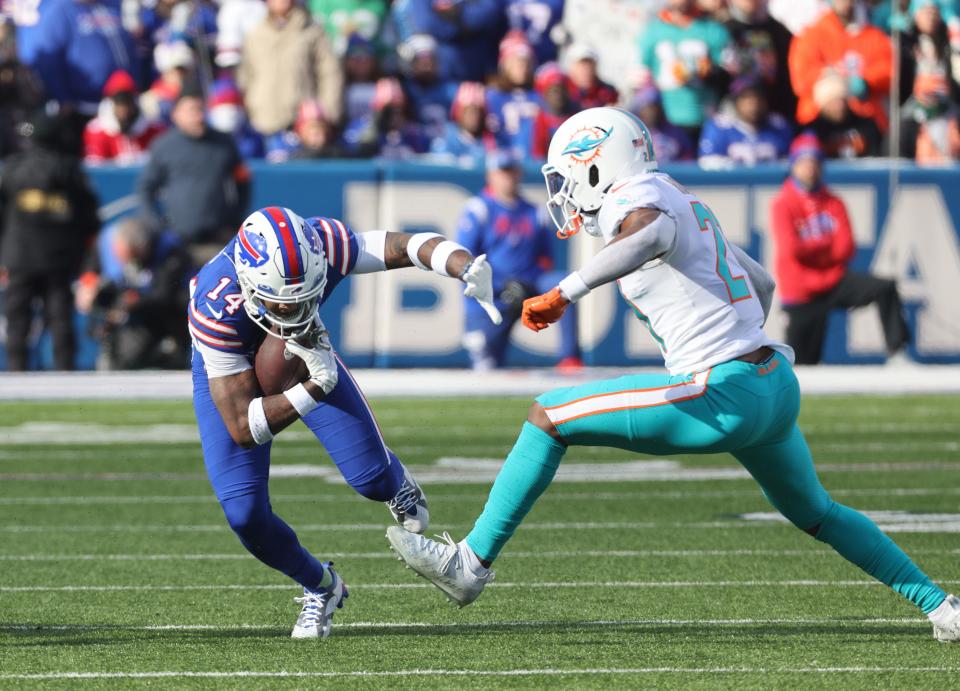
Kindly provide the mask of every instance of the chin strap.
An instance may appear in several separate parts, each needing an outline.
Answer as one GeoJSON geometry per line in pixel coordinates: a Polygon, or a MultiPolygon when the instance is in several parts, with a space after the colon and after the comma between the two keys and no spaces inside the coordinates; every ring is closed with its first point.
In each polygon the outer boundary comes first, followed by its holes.
{"type": "Polygon", "coordinates": [[[583,223],[582,217],[579,213],[575,213],[568,216],[567,219],[568,223],[562,228],[558,230],[556,234],[559,239],[565,240],[577,234],[582,229],[583,223]]]}

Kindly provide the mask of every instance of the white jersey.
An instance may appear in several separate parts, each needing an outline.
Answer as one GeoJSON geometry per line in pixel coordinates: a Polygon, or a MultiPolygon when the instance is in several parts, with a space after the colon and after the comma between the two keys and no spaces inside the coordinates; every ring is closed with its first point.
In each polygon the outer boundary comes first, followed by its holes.
{"type": "Polygon", "coordinates": [[[644,322],[659,345],[667,368],[674,375],[699,372],[767,345],[792,355],[788,347],[771,341],[763,331],[764,313],[749,277],[728,246],[717,219],[709,208],[693,194],[664,173],[646,173],[614,181],[598,213],[598,225],[607,244],[618,234],[620,224],[627,215],[638,208],[657,208],[676,223],[676,240],[667,254],[646,264],[618,281],[621,294],[633,307],[639,319],[644,322]]]}

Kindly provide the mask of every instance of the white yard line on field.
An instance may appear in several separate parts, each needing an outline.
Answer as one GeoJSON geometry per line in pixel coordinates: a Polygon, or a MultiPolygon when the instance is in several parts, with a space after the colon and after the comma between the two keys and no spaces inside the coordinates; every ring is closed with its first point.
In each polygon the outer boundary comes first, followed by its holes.
{"type": "MultiPolygon", "coordinates": [[[[616,462],[599,461],[586,463],[566,462],[561,466],[554,480],[558,483],[689,481],[736,481],[752,479],[746,470],[736,465],[700,467],[665,459],[616,462]]],[[[432,465],[410,465],[410,470],[421,483],[431,485],[487,485],[496,478],[503,461],[502,457],[441,457],[432,465]]],[[[164,472],[38,472],[0,472],[0,480],[41,482],[104,481],[145,481],[202,480],[206,477],[201,473],[164,472]]],[[[816,466],[822,472],[863,474],[867,473],[916,472],[934,470],[959,470],[959,461],[929,459],[922,461],[895,461],[852,463],[821,463],[816,466]]],[[[296,463],[271,465],[271,478],[276,480],[313,478],[330,484],[343,485],[342,477],[331,464],[296,463]]]]}
{"type": "Polygon", "coordinates": [[[127,679],[204,678],[378,678],[432,677],[439,679],[453,676],[464,677],[596,676],[605,675],[696,674],[877,674],[900,673],[943,673],[960,671],[960,667],[939,666],[935,667],[857,667],[675,667],[602,668],[482,670],[472,669],[457,670],[443,669],[417,669],[382,671],[347,671],[343,672],[325,671],[217,671],[79,672],[60,672],[17,674],[0,674],[0,680],[127,679]]]}
{"type": "MultiPolygon", "coordinates": [[[[524,530],[587,530],[685,528],[710,529],[783,527],[776,522],[751,522],[731,520],[727,521],[687,522],[680,521],[646,522],[533,522],[524,524],[524,530]]],[[[189,524],[185,525],[167,524],[68,525],[48,525],[26,524],[0,526],[0,533],[74,533],[97,532],[135,533],[146,532],[226,532],[230,529],[224,524],[189,524]]],[[[352,532],[372,530],[384,531],[387,524],[375,523],[354,523],[296,525],[297,533],[335,531],[348,531],[352,532]]],[[[468,530],[473,524],[447,524],[445,528],[453,530],[468,530]]]]}
{"type": "MultiPolygon", "coordinates": [[[[879,625],[908,625],[931,626],[923,617],[903,618],[839,618],[821,617],[817,618],[725,619],[676,619],[654,618],[618,620],[571,620],[488,621],[455,623],[415,622],[340,622],[335,625],[337,629],[379,630],[401,628],[446,630],[499,629],[553,627],[613,628],[627,626],[659,626],[682,627],[690,626],[721,627],[782,625],[817,625],[828,624],[844,626],[879,625]]],[[[117,631],[226,631],[243,630],[286,631],[287,626],[279,624],[256,624],[246,623],[225,625],[209,624],[183,624],[131,625],[106,623],[102,624],[75,624],[56,625],[34,624],[0,624],[0,631],[28,632],[117,631]]]]}
{"type": "MultiPolygon", "coordinates": [[[[40,497],[31,496],[11,497],[0,497],[0,506],[92,505],[193,504],[207,505],[216,502],[212,494],[198,495],[87,495],[40,497]]],[[[759,487],[742,490],[646,490],[602,492],[570,492],[556,491],[545,494],[539,501],[604,501],[641,498],[658,499],[686,499],[737,497],[760,497],[759,487]]],[[[829,492],[835,496],[947,496],[960,495],[960,487],[935,487],[907,488],[869,488],[833,489],[829,492]]],[[[271,494],[271,501],[275,503],[306,503],[353,500],[353,494],[343,493],[289,494],[271,494]]],[[[462,502],[472,497],[468,494],[454,493],[430,492],[429,497],[430,502],[447,501],[462,502]]]]}
{"type": "MultiPolygon", "coordinates": [[[[730,520],[702,521],[621,521],[599,522],[533,522],[524,524],[524,530],[636,530],[674,528],[706,530],[711,529],[767,529],[773,527],[789,527],[788,523],[777,514],[764,512],[743,515],[730,520]],[[745,520],[759,516],[763,520],[745,520]]],[[[28,524],[22,523],[0,526],[0,533],[15,534],[44,533],[141,533],[161,532],[182,533],[218,533],[227,531],[226,524],[140,524],[90,525],[28,524]]],[[[874,511],[864,510],[865,514],[876,521],[880,529],[886,532],[925,533],[960,533],[960,514],[927,514],[904,511],[874,511]]],[[[297,525],[296,530],[301,533],[314,532],[342,532],[381,531],[385,529],[382,523],[331,523],[297,525]]],[[[467,524],[447,524],[446,529],[461,531],[473,527],[467,524]]]]}
{"type": "MultiPolygon", "coordinates": [[[[628,558],[651,557],[682,557],[777,556],[824,557],[835,558],[837,553],[828,549],[691,549],[665,550],[647,549],[643,550],[604,550],[532,551],[504,552],[500,558],[628,558]]],[[[24,554],[20,555],[0,554],[0,561],[27,562],[89,561],[214,561],[247,560],[252,558],[248,553],[142,554],[131,553],[127,554],[24,554]]],[[[393,553],[386,550],[379,552],[336,552],[324,553],[324,558],[339,559],[397,559],[393,553]]],[[[960,554],[960,549],[913,549],[910,554],[960,554]]]]}
{"type": "MultiPolygon", "coordinates": [[[[493,582],[489,587],[497,588],[524,589],[609,588],[641,589],[648,588],[689,588],[718,587],[729,588],[752,587],[859,587],[884,585],[877,580],[769,580],[735,581],[691,581],[574,581],[552,582],[493,582]]],[[[291,584],[137,584],[133,585],[80,585],[58,586],[35,585],[17,586],[0,586],[0,592],[112,592],[131,591],[168,592],[223,590],[243,591],[248,590],[293,590],[291,584]]],[[[348,584],[351,589],[375,590],[395,590],[426,589],[434,586],[424,582],[348,584]]],[[[960,582],[953,579],[939,582],[950,585],[960,582]]]]}

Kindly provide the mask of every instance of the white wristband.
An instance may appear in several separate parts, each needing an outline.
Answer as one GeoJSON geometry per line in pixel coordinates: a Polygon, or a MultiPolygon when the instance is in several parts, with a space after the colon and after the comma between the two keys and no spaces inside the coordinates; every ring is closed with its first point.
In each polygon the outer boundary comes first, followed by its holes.
{"type": "Polygon", "coordinates": [[[423,244],[435,238],[445,238],[440,233],[425,232],[413,234],[409,240],[407,246],[407,253],[414,265],[423,270],[430,271],[430,266],[423,262],[419,258],[418,253],[423,244]]]}
{"type": "Polygon", "coordinates": [[[284,395],[299,414],[301,418],[314,410],[320,404],[306,389],[304,385],[301,383],[283,392],[284,395]]]}
{"type": "Polygon", "coordinates": [[[257,397],[252,400],[248,407],[248,423],[251,435],[254,441],[257,445],[261,445],[273,439],[274,435],[270,429],[263,406],[263,397],[257,397]]]}
{"type": "Polygon", "coordinates": [[[572,303],[577,301],[589,293],[591,289],[587,285],[578,272],[573,272],[559,282],[558,286],[562,294],[572,303]]]}
{"type": "Polygon", "coordinates": [[[450,276],[446,268],[447,261],[452,254],[457,251],[467,251],[465,247],[455,242],[449,240],[445,240],[435,247],[431,259],[431,266],[434,272],[443,276],[450,276]]]}

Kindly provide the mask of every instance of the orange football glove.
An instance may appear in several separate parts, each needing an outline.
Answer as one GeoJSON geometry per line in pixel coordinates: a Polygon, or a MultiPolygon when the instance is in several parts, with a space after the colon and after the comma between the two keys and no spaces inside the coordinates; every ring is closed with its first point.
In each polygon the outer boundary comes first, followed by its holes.
{"type": "Polygon", "coordinates": [[[564,297],[558,288],[554,288],[547,293],[527,299],[523,302],[522,317],[522,324],[533,331],[541,331],[561,318],[570,302],[564,297]]]}

